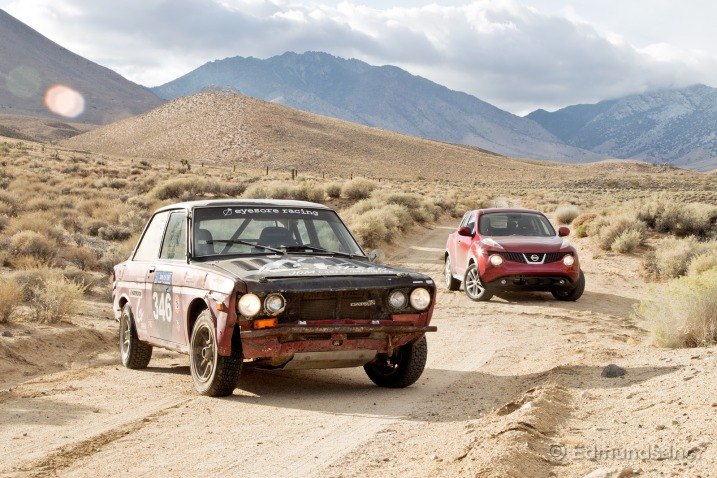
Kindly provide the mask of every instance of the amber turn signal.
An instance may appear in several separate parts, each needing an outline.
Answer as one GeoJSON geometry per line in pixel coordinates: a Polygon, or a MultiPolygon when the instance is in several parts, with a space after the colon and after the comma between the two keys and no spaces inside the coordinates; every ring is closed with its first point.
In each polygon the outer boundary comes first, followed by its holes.
{"type": "Polygon", "coordinates": [[[253,321],[253,327],[254,329],[258,329],[271,328],[276,326],[278,321],[277,318],[269,318],[265,319],[257,319],[253,321]]]}
{"type": "Polygon", "coordinates": [[[220,312],[226,312],[228,309],[226,305],[224,303],[220,302],[216,304],[216,310],[220,312]]]}

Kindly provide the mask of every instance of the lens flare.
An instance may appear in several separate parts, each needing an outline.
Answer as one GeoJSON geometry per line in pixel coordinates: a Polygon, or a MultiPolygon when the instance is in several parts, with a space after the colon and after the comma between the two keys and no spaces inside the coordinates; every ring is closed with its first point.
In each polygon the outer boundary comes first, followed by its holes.
{"type": "Polygon", "coordinates": [[[85,101],[83,96],[75,90],[69,87],[62,85],[54,85],[47,90],[45,94],[45,105],[50,111],[61,116],[71,118],[75,118],[81,115],[85,109],[85,101]]]}

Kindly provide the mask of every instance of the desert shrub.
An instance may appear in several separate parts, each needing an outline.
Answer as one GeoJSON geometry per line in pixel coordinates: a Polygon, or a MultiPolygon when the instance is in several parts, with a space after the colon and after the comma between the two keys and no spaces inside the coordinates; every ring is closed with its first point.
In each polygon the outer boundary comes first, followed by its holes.
{"type": "Polygon", "coordinates": [[[301,200],[315,202],[323,202],[325,195],[324,190],[320,187],[310,182],[301,182],[297,184],[287,184],[284,182],[269,182],[265,183],[260,183],[249,186],[243,193],[243,197],[258,199],[286,199],[301,200]]]}
{"type": "Polygon", "coordinates": [[[587,225],[587,224],[582,223],[584,224],[581,224],[575,228],[575,236],[579,238],[583,238],[588,236],[587,225]]]}
{"type": "Polygon", "coordinates": [[[84,291],[86,292],[93,287],[99,282],[95,276],[90,272],[73,267],[69,267],[62,271],[62,275],[67,279],[84,287],[84,291]]]}
{"type": "Polygon", "coordinates": [[[152,189],[151,194],[159,200],[163,200],[183,198],[189,198],[203,195],[209,192],[214,192],[216,188],[214,182],[205,179],[192,177],[194,178],[183,178],[168,180],[158,185],[152,189]]]}
{"type": "Polygon", "coordinates": [[[688,271],[688,275],[697,275],[717,268],[717,249],[711,253],[709,252],[704,252],[692,258],[689,265],[688,271]]]}
{"type": "Polygon", "coordinates": [[[637,216],[651,228],[657,231],[671,233],[683,237],[693,235],[705,238],[714,235],[717,231],[717,206],[700,203],[686,203],[662,198],[643,203],[638,209],[637,216]]]}
{"type": "Polygon", "coordinates": [[[335,182],[330,182],[332,183],[328,183],[325,187],[325,191],[328,197],[333,198],[339,198],[341,194],[342,184],[343,183],[335,182]]]}
{"type": "Polygon", "coordinates": [[[341,195],[347,199],[358,200],[368,198],[374,190],[378,189],[378,184],[374,181],[362,178],[357,178],[344,183],[341,189],[341,195]]]}
{"type": "Polygon", "coordinates": [[[579,228],[582,225],[586,225],[591,221],[597,217],[597,213],[584,213],[574,218],[571,225],[575,228],[579,228]]]}
{"type": "Polygon", "coordinates": [[[11,279],[0,279],[0,324],[8,321],[12,313],[23,300],[23,291],[21,286],[11,279]]]}
{"type": "Polygon", "coordinates": [[[48,263],[55,255],[56,246],[53,242],[40,233],[33,231],[28,230],[21,231],[13,235],[10,239],[10,250],[12,254],[29,256],[48,263]]]}
{"type": "Polygon", "coordinates": [[[648,297],[642,300],[637,309],[637,316],[644,320],[656,345],[670,348],[714,345],[717,341],[717,270],[714,269],[698,275],[682,277],[656,287],[649,293],[648,297]]]}
{"type": "Polygon", "coordinates": [[[114,225],[107,225],[109,226],[102,227],[98,229],[97,234],[100,238],[111,241],[121,241],[127,239],[132,236],[132,231],[126,227],[114,225]]]}
{"type": "Polygon", "coordinates": [[[91,220],[85,224],[85,232],[91,236],[99,236],[99,230],[108,226],[109,225],[106,221],[102,220],[91,220]]]}
{"type": "Polygon", "coordinates": [[[8,216],[4,215],[0,215],[0,232],[2,232],[6,227],[9,221],[9,220],[8,216]]]}
{"type": "Polygon", "coordinates": [[[223,183],[220,189],[222,194],[229,197],[239,197],[243,194],[247,187],[244,183],[223,183]]]}
{"type": "Polygon", "coordinates": [[[556,208],[555,213],[555,217],[559,224],[570,224],[574,220],[580,215],[580,210],[577,206],[573,205],[561,205],[556,208]]]}
{"type": "Polygon", "coordinates": [[[0,205],[2,205],[5,213],[11,216],[15,215],[20,209],[20,204],[16,196],[9,192],[0,189],[0,205]]]}
{"type": "Polygon", "coordinates": [[[52,323],[61,321],[73,314],[80,312],[81,305],[86,286],[68,279],[62,275],[53,274],[43,278],[42,283],[32,290],[32,304],[40,321],[52,323]]]}
{"type": "Polygon", "coordinates": [[[363,247],[368,248],[377,247],[381,242],[385,240],[389,233],[382,216],[374,211],[370,211],[355,218],[351,223],[351,228],[355,237],[363,247]]]}
{"type": "Polygon", "coordinates": [[[629,253],[634,251],[643,243],[644,239],[643,234],[636,230],[626,230],[616,237],[611,246],[611,250],[614,252],[623,253],[629,253]]]}
{"type": "Polygon", "coordinates": [[[694,237],[681,238],[667,237],[660,240],[657,244],[654,250],[649,253],[646,258],[645,265],[646,269],[653,275],[659,278],[674,278],[687,274],[691,264],[694,259],[700,257],[698,264],[694,267],[699,268],[701,264],[705,264],[709,259],[702,258],[702,256],[713,257],[717,257],[717,241],[701,242],[694,237]]]}
{"type": "Polygon", "coordinates": [[[98,259],[96,254],[92,251],[84,247],[70,246],[65,246],[61,252],[61,257],[65,260],[82,270],[91,270],[96,268],[98,264],[98,259]]]}
{"type": "Polygon", "coordinates": [[[646,229],[645,223],[633,216],[604,216],[595,219],[589,223],[587,230],[589,236],[594,237],[598,245],[602,250],[609,251],[618,237],[631,231],[634,237],[640,236],[639,246],[644,240],[646,229]]]}
{"type": "Polygon", "coordinates": [[[132,253],[133,248],[134,246],[126,243],[119,245],[113,245],[105,250],[99,260],[99,265],[102,271],[108,274],[112,273],[113,267],[118,264],[128,259],[132,253]]]}
{"type": "Polygon", "coordinates": [[[50,228],[57,224],[57,217],[49,212],[45,211],[32,211],[34,212],[25,213],[20,216],[11,218],[7,227],[8,233],[13,234],[22,231],[34,231],[43,234],[47,234],[50,228]]]}

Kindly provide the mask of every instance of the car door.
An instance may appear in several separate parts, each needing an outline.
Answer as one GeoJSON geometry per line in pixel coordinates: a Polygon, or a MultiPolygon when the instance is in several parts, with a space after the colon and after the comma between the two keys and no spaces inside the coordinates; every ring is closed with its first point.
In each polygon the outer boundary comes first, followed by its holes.
{"type": "Polygon", "coordinates": [[[152,282],[147,284],[148,293],[151,293],[151,299],[152,312],[151,319],[154,323],[153,329],[156,338],[177,344],[187,344],[183,328],[185,304],[190,301],[185,296],[186,286],[185,281],[187,273],[187,215],[185,210],[171,212],[168,220],[152,282]]]}
{"type": "Polygon", "coordinates": [[[132,265],[138,276],[142,275],[142,297],[138,308],[134,309],[138,332],[141,339],[146,340],[150,337],[156,337],[156,323],[153,319],[153,305],[152,288],[160,250],[170,212],[164,211],[154,215],[147,226],[133,257],[132,265]]]}
{"type": "MultiPolygon", "coordinates": [[[[455,255],[456,259],[454,269],[460,276],[464,275],[466,270],[471,246],[473,239],[473,237],[462,236],[456,233],[456,250],[455,255]]],[[[462,223],[461,227],[467,227],[471,230],[472,234],[475,234],[475,211],[470,211],[462,223]]]]}

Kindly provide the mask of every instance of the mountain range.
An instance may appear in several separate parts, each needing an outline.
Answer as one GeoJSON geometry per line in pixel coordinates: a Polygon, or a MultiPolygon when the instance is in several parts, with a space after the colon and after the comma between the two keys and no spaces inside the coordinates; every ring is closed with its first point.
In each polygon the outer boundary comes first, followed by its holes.
{"type": "Polygon", "coordinates": [[[45,104],[45,93],[52,85],[64,85],[80,93],[84,99],[85,110],[71,121],[82,123],[104,124],[139,113],[160,105],[163,101],[146,88],[130,81],[109,69],[92,62],[58,45],[0,9],[0,115],[53,117],[57,119],[64,117],[51,113],[45,104]]]}
{"type": "Polygon", "coordinates": [[[294,53],[289,52],[264,60],[253,58],[235,57],[210,62],[175,80],[151,90],[167,100],[215,88],[231,88],[246,95],[302,110],[425,138],[475,146],[509,156],[577,162],[596,160],[603,156],[567,145],[532,120],[511,114],[468,94],[452,90],[394,66],[373,66],[355,59],[344,59],[320,52],[294,53]]]}

